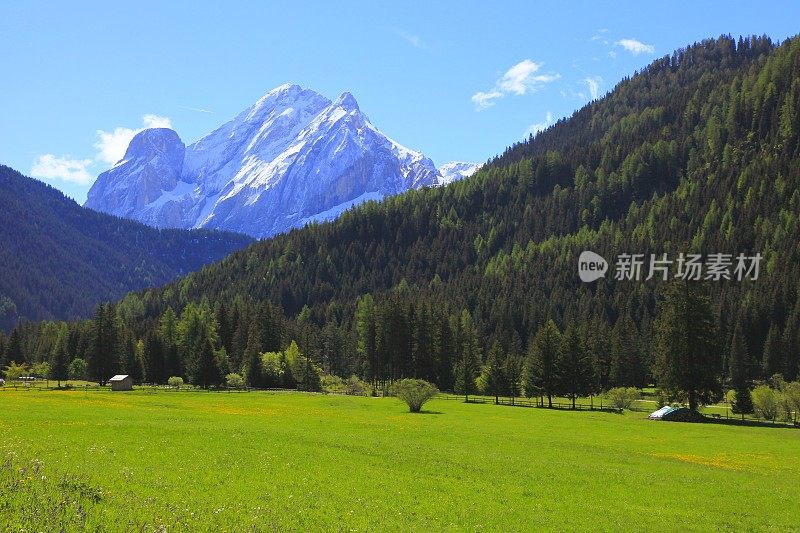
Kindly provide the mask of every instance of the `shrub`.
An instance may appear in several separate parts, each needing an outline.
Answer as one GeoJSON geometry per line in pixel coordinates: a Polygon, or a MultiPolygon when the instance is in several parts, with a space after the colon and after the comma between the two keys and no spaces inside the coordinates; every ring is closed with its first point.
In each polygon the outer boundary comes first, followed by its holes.
{"type": "Polygon", "coordinates": [[[88,372],[88,365],[87,361],[81,358],[75,358],[69,365],[68,372],[70,379],[75,380],[81,380],[86,379],[88,372]]]}
{"type": "Polygon", "coordinates": [[[438,393],[438,389],[432,384],[424,380],[410,379],[402,379],[393,384],[391,390],[392,395],[397,397],[407,404],[410,412],[415,413],[420,412],[423,405],[438,393]]]}
{"type": "Polygon", "coordinates": [[[640,394],[639,390],[633,387],[616,387],[618,388],[613,388],[606,392],[605,396],[611,403],[613,407],[620,409],[630,409],[634,402],[640,398],[640,394]]]}
{"type": "Polygon", "coordinates": [[[362,396],[367,395],[367,390],[369,389],[369,385],[365,382],[353,374],[345,383],[344,386],[345,394],[351,395],[362,396]]]}
{"type": "Polygon", "coordinates": [[[183,378],[177,376],[173,376],[168,379],[168,382],[167,382],[169,386],[174,388],[179,389],[184,385],[184,381],[183,378]]]}
{"type": "Polygon", "coordinates": [[[792,417],[795,422],[797,421],[797,415],[800,414],[800,382],[796,381],[787,384],[784,393],[787,405],[790,410],[794,412],[792,417]]]}
{"type": "Polygon", "coordinates": [[[27,365],[23,364],[18,364],[11,362],[4,370],[5,377],[10,381],[15,380],[20,378],[18,377],[25,376],[29,371],[27,365]]]}
{"type": "Polygon", "coordinates": [[[226,387],[234,389],[242,389],[245,387],[245,383],[244,379],[240,374],[236,373],[230,373],[226,375],[225,379],[226,387]]]}
{"type": "Polygon", "coordinates": [[[323,393],[344,394],[345,390],[344,382],[341,377],[334,375],[326,374],[321,375],[321,385],[323,393]]]}
{"type": "Polygon", "coordinates": [[[770,420],[774,420],[778,414],[780,405],[779,400],[779,393],[766,385],[760,385],[753,390],[751,395],[755,412],[762,418],[770,420]]]}
{"type": "Polygon", "coordinates": [[[263,385],[267,388],[279,388],[285,386],[286,365],[282,353],[276,352],[266,352],[261,354],[262,373],[263,385]]]}

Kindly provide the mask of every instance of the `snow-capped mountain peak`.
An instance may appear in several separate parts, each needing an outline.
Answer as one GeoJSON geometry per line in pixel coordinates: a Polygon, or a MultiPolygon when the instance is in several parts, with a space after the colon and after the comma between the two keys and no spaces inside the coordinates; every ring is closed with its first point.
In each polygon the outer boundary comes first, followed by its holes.
{"type": "Polygon", "coordinates": [[[348,112],[360,112],[359,106],[356,100],[350,92],[343,92],[337,99],[334,103],[336,106],[341,108],[348,112]]]}
{"type": "Polygon", "coordinates": [[[482,165],[474,163],[457,161],[453,161],[442,165],[438,168],[441,175],[440,184],[445,185],[470,176],[476,172],[482,165]]]}
{"type": "Polygon", "coordinates": [[[265,237],[317,220],[330,220],[345,210],[366,200],[375,200],[413,188],[448,183],[469,171],[465,166],[443,175],[423,153],[405,147],[382,134],[362,112],[354,96],[345,91],[334,102],[312,90],[291,84],[284,84],[270,91],[231,120],[189,146],[185,146],[173,130],[145,130],[134,137],[123,160],[99,176],[88,195],[87,207],[140,220],[158,227],[209,227],[241,232],[258,237],[265,237]]]}

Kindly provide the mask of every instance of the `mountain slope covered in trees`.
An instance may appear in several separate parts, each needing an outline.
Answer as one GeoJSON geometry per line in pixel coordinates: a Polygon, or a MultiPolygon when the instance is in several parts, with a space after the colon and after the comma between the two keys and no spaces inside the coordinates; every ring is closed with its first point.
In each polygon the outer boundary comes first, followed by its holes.
{"type": "MultiPolygon", "coordinates": [[[[419,190],[360,207],[332,223],[307,227],[254,245],[165,287],[127,296],[116,308],[120,335],[136,339],[153,338],[153,349],[141,348],[143,367],[158,350],[177,350],[185,361],[197,361],[209,341],[231,368],[245,371],[259,365],[258,353],[283,349],[294,338],[304,353],[327,371],[343,375],[357,373],[376,382],[410,375],[430,379],[444,389],[470,389],[472,378],[499,351],[530,360],[525,369],[546,367],[559,337],[577,338],[591,356],[593,390],[617,385],[640,386],[653,380],[656,368],[654,323],[667,282],[614,280],[613,269],[605,278],[586,285],[577,277],[577,259],[582,250],[592,250],[612,261],[619,254],[729,253],[764,256],[758,280],[707,281],[703,290],[714,309],[715,336],[721,356],[716,381],[743,375],[750,381],[781,373],[789,380],[798,377],[800,249],[800,38],[776,45],[766,38],[733,39],[721,36],[674,52],[620,83],[609,95],[588,105],[542,133],[510,148],[469,179],[441,188],[419,190]],[[743,333],[746,353],[733,370],[727,354],[735,327],[743,333]],[[184,325],[178,329],[163,326],[174,321],[173,309],[184,325]]],[[[530,375],[526,381],[541,389],[542,374],[530,375]]]]}
{"type": "Polygon", "coordinates": [[[241,235],[199,231],[158,231],[143,225],[83,208],[52,187],[24,176],[8,167],[0,166],[0,269],[0,329],[9,329],[19,320],[70,319],[89,316],[99,302],[118,299],[128,292],[158,285],[197,269],[249,244],[252,240],[241,235]]]}

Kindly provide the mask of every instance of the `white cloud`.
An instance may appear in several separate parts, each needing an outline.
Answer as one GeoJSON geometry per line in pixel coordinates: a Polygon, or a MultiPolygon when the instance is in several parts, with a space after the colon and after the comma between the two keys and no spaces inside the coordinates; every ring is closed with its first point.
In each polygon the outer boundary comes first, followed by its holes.
{"type": "Polygon", "coordinates": [[[471,98],[478,111],[483,110],[494,105],[494,101],[508,94],[523,95],[536,92],[543,86],[560,78],[558,73],[537,74],[543,64],[526,59],[510,67],[503,76],[497,80],[493,88],[488,91],[480,91],[474,94],[471,98]]]}
{"type": "Polygon", "coordinates": [[[171,120],[167,117],[164,117],[153,114],[145,114],[143,118],[144,129],[151,128],[172,128],[171,120]]]}
{"type": "Polygon", "coordinates": [[[132,129],[124,127],[117,127],[113,131],[109,132],[102,130],[97,130],[97,135],[98,139],[94,146],[98,151],[96,156],[96,160],[113,165],[123,158],[129,144],[133,137],[138,133],[145,129],[152,128],[172,128],[171,119],[152,114],[147,114],[142,117],[143,127],[138,129],[132,129]]]}
{"type": "Polygon", "coordinates": [[[602,77],[598,76],[587,76],[583,81],[584,84],[587,85],[591,98],[594,100],[598,98],[600,86],[603,81],[602,77]]]}
{"type": "Polygon", "coordinates": [[[30,171],[32,177],[40,178],[50,180],[56,180],[83,185],[85,185],[93,182],[94,178],[87,169],[92,163],[91,159],[78,160],[70,158],[70,156],[60,157],[50,154],[45,154],[36,158],[30,171]]]}
{"type": "Polygon", "coordinates": [[[419,36],[399,30],[395,32],[399,36],[413,47],[423,50],[429,49],[428,45],[422,40],[419,36]]]}
{"type": "Polygon", "coordinates": [[[629,38],[620,40],[615,43],[616,45],[621,46],[626,50],[630,52],[634,55],[638,55],[643,53],[647,53],[651,54],[655,52],[654,46],[646,44],[636,39],[629,38]]]}
{"type": "Polygon", "coordinates": [[[549,111],[547,111],[544,121],[535,123],[533,124],[526,130],[525,135],[526,137],[530,135],[535,135],[542,131],[543,131],[553,124],[553,114],[549,111]]]}
{"type": "Polygon", "coordinates": [[[190,107],[185,107],[185,106],[181,108],[190,111],[198,112],[200,113],[213,114],[213,111],[202,108],[190,107]]]}
{"type": "Polygon", "coordinates": [[[476,106],[477,110],[483,110],[488,108],[494,105],[494,100],[502,97],[503,93],[496,91],[485,92],[479,91],[470,98],[476,106]]]}
{"type": "Polygon", "coordinates": [[[598,29],[595,34],[590,37],[590,41],[600,41],[603,45],[608,45],[609,43],[605,35],[610,31],[606,28],[598,29]]]}

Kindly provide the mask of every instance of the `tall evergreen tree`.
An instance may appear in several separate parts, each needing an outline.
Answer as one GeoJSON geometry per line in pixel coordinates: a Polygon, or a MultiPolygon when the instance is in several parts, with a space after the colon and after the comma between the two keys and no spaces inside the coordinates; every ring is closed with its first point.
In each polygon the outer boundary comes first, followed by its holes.
{"type": "Polygon", "coordinates": [[[786,353],[784,376],[788,382],[797,380],[800,375],[800,292],[798,292],[798,296],[791,313],[789,314],[784,331],[783,346],[785,347],[786,353]]]}
{"type": "Polygon", "coordinates": [[[58,382],[58,387],[61,388],[61,382],[69,379],[69,362],[68,346],[69,332],[67,324],[63,323],[58,326],[58,335],[51,349],[50,358],[50,377],[58,382]]]}
{"type": "Polygon", "coordinates": [[[199,350],[198,364],[193,379],[194,384],[207,388],[219,385],[222,381],[223,377],[220,371],[213,345],[210,339],[205,339],[205,341],[200,341],[201,345],[199,350]]]}
{"type": "Polygon", "coordinates": [[[0,373],[7,365],[7,356],[8,340],[4,332],[0,330],[0,373]]]}
{"type": "Polygon", "coordinates": [[[734,328],[729,354],[729,367],[731,375],[731,383],[735,391],[736,397],[733,407],[733,412],[738,413],[753,413],[753,408],[748,376],[749,372],[750,360],[744,336],[742,332],[741,323],[737,321],[734,328]]]}
{"type": "Polygon", "coordinates": [[[475,381],[479,373],[481,360],[480,347],[478,343],[477,332],[470,314],[467,310],[463,310],[460,316],[459,325],[460,349],[460,357],[454,372],[456,379],[456,386],[457,392],[461,392],[465,397],[465,401],[469,402],[469,395],[477,392],[475,381]]]}
{"type": "Polygon", "coordinates": [[[8,344],[6,355],[6,364],[13,363],[22,364],[26,364],[29,362],[27,359],[23,350],[21,336],[19,328],[14,328],[11,333],[8,344]]]}
{"type": "Polygon", "coordinates": [[[156,384],[165,384],[169,376],[166,375],[167,363],[165,359],[163,347],[159,336],[150,330],[145,338],[144,344],[145,377],[148,382],[156,384]]]}
{"type": "Polygon", "coordinates": [[[556,394],[558,385],[557,360],[561,342],[561,334],[553,320],[548,320],[543,327],[539,329],[529,346],[525,367],[525,390],[528,397],[538,394],[542,397],[547,397],[548,407],[552,407],[552,396],[556,394]]]}
{"type": "Polygon", "coordinates": [[[577,330],[574,326],[568,326],[562,336],[558,354],[557,364],[558,390],[561,394],[571,399],[573,409],[575,409],[576,399],[581,396],[586,396],[592,392],[593,378],[593,371],[592,364],[577,330]]]}
{"type": "Polygon", "coordinates": [[[379,373],[380,375],[376,349],[376,322],[374,301],[370,293],[360,297],[357,303],[356,314],[356,325],[358,337],[357,351],[366,369],[366,379],[376,387],[377,384],[379,373]]]}
{"type": "Polygon", "coordinates": [[[492,345],[487,356],[486,365],[486,375],[487,381],[486,385],[489,393],[495,396],[495,403],[499,403],[499,396],[506,391],[506,379],[504,365],[506,357],[501,346],[499,341],[496,340],[492,345]]]}
{"type": "Polygon", "coordinates": [[[436,361],[436,377],[433,381],[442,390],[453,390],[454,386],[453,368],[456,357],[455,338],[448,318],[443,312],[439,311],[436,315],[436,324],[433,329],[434,354],[436,361]]]}
{"type": "Polygon", "coordinates": [[[89,375],[103,386],[119,370],[119,343],[115,309],[111,304],[100,304],[91,321],[91,328],[90,332],[91,340],[88,352],[89,375]]]}
{"type": "Polygon", "coordinates": [[[247,366],[246,371],[247,385],[253,388],[262,388],[264,385],[261,354],[261,329],[258,322],[254,321],[251,325],[250,332],[244,356],[247,366]]]}
{"type": "Polygon", "coordinates": [[[676,395],[684,392],[688,396],[690,409],[696,410],[700,403],[708,404],[721,396],[721,357],[717,343],[714,313],[709,299],[701,285],[695,282],[676,281],[669,288],[657,320],[658,339],[657,344],[656,373],[659,387],[676,395]]]}
{"type": "Polygon", "coordinates": [[[782,332],[780,330],[777,324],[772,324],[769,329],[764,345],[762,359],[763,376],[767,379],[776,374],[784,372],[785,368],[785,362],[782,332]]]}
{"type": "Polygon", "coordinates": [[[185,376],[183,361],[180,355],[178,344],[177,317],[171,307],[168,307],[163,314],[159,322],[158,331],[158,336],[163,352],[163,357],[165,366],[164,373],[165,379],[174,376],[181,377],[185,376]]]}
{"type": "Polygon", "coordinates": [[[640,388],[646,385],[646,370],[639,339],[638,331],[634,322],[630,315],[626,313],[619,318],[615,324],[611,336],[611,385],[618,387],[636,387],[640,388]]]}
{"type": "Polygon", "coordinates": [[[517,350],[513,350],[508,353],[504,362],[503,370],[506,380],[509,394],[513,405],[516,397],[521,396],[523,384],[522,378],[523,376],[524,358],[517,350]]]}

